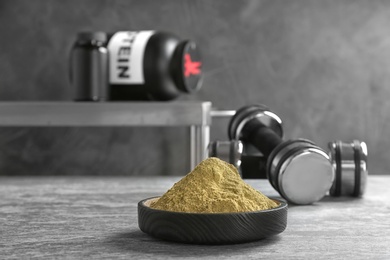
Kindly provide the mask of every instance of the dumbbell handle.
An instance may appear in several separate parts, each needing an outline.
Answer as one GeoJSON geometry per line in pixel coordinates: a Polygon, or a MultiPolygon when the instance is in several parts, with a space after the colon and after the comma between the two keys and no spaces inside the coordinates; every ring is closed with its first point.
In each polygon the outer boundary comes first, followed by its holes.
{"type": "Polygon", "coordinates": [[[282,138],[277,134],[270,128],[266,126],[262,123],[256,118],[249,120],[245,125],[242,130],[243,141],[250,143],[258,149],[264,156],[268,157],[271,153],[277,146],[283,142],[282,138]]]}

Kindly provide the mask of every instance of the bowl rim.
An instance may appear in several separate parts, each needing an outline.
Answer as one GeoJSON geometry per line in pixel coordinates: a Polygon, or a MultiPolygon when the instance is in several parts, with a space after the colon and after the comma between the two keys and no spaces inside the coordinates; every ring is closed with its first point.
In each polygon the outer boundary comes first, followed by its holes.
{"type": "Polygon", "coordinates": [[[159,198],[162,196],[154,196],[142,200],[138,202],[138,207],[142,207],[152,211],[157,212],[172,214],[190,215],[209,216],[220,216],[235,215],[239,215],[246,214],[244,215],[253,214],[260,214],[272,212],[281,210],[286,209],[288,209],[288,205],[287,201],[281,198],[277,197],[267,197],[270,199],[280,204],[277,207],[269,209],[253,211],[235,212],[221,212],[211,213],[191,212],[187,212],[171,211],[152,208],[149,206],[145,205],[146,202],[153,199],[159,198]]]}

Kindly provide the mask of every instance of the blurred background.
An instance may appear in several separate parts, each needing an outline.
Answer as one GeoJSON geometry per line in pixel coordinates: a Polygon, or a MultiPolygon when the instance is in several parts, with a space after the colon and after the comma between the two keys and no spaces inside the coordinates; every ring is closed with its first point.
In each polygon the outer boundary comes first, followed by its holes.
{"type": "MultiPolygon", "coordinates": [[[[68,57],[78,31],[157,30],[171,32],[184,39],[191,39],[198,43],[203,57],[204,82],[201,90],[194,94],[180,97],[172,102],[189,100],[210,101],[216,109],[231,110],[255,103],[265,104],[281,117],[284,123],[285,139],[302,137],[313,141],[323,148],[327,148],[328,142],[335,140],[351,141],[356,138],[367,143],[369,152],[369,174],[389,174],[390,101],[390,1],[370,0],[296,0],[292,1],[276,0],[166,0],[162,1],[144,0],[67,0],[0,0],[0,101],[72,101],[72,91],[68,77],[68,57]]],[[[189,130],[185,128],[136,128],[28,127],[2,127],[0,131],[0,175],[185,175],[189,168],[189,130]]],[[[211,140],[227,140],[227,119],[214,119],[211,130],[211,140]]]]}

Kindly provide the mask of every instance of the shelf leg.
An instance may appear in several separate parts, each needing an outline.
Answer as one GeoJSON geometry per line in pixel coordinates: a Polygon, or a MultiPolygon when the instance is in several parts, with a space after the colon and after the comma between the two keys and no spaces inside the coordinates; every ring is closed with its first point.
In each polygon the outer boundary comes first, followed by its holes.
{"type": "Polygon", "coordinates": [[[190,164],[191,170],[194,169],[197,164],[208,157],[207,148],[209,144],[210,140],[210,127],[207,125],[197,126],[199,125],[192,125],[190,129],[190,150],[191,148],[190,155],[190,164]]]}

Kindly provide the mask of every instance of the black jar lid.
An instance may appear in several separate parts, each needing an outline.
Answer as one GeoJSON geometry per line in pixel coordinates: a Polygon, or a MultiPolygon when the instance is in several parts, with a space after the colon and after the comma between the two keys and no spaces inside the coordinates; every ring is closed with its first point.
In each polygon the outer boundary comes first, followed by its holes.
{"type": "Polygon", "coordinates": [[[80,44],[81,43],[97,42],[105,43],[107,40],[107,34],[104,32],[79,32],[77,35],[77,40],[80,44]]]}
{"type": "Polygon", "coordinates": [[[185,41],[180,43],[176,49],[174,56],[173,71],[173,77],[179,89],[184,92],[188,93],[192,93],[197,91],[201,88],[202,82],[202,62],[200,52],[198,48],[196,43],[191,41],[185,41]]]}

